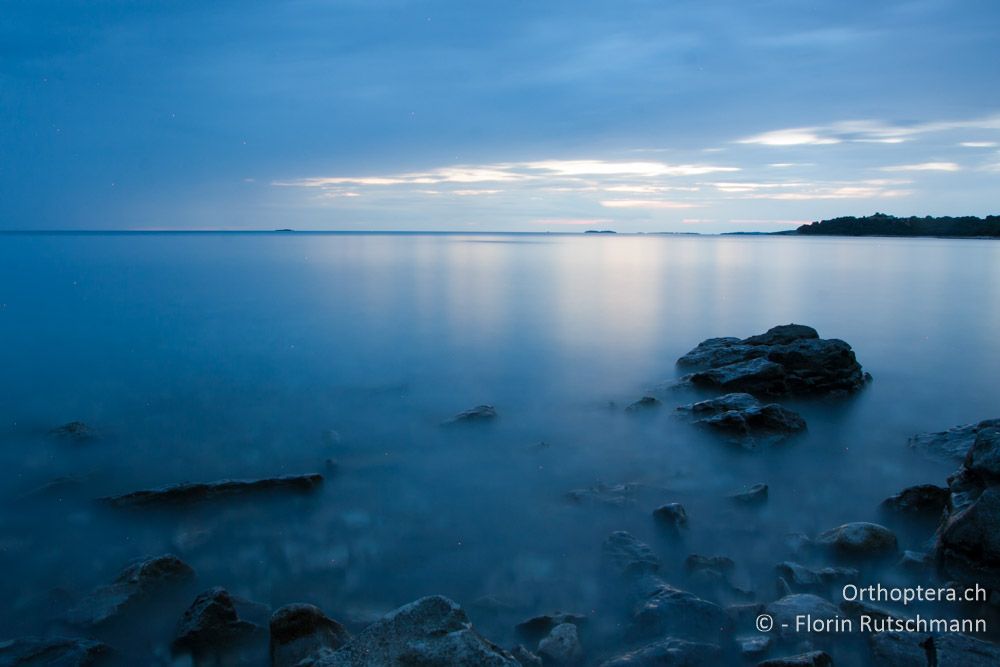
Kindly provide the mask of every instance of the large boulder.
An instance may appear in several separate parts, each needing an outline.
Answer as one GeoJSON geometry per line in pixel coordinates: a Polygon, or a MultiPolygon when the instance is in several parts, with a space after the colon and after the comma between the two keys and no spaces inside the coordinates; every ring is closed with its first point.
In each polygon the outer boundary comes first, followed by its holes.
{"type": "Polygon", "coordinates": [[[949,429],[945,431],[922,433],[910,437],[908,443],[910,447],[924,453],[933,458],[944,460],[964,461],[967,454],[976,440],[978,433],[982,430],[992,428],[1000,428],[1000,418],[985,420],[977,423],[958,426],[949,429]]]}
{"type": "Polygon", "coordinates": [[[724,609],[712,602],[703,599],[689,592],[677,589],[660,581],[647,595],[637,600],[633,608],[631,634],[638,638],[653,638],[659,636],[670,636],[701,640],[716,640],[724,633],[732,629],[731,619],[724,609]]]}
{"type": "Polygon", "coordinates": [[[937,544],[938,561],[947,575],[962,583],[978,583],[993,589],[1000,589],[1000,485],[988,488],[973,502],[965,508],[952,514],[945,522],[939,533],[937,544]]]}
{"type": "Polygon", "coordinates": [[[948,503],[949,489],[930,484],[922,484],[909,487],[888,498],[881,503],[880,507],[883,512],[903,517],[913,518],[926,517],[934,518],[939,517],[948,503]]]}
{"type": "Polygon", "coordinates": [[[315,605],[297,603],[284,606],[274,612],[269,623],[270,628],[271,658],[273,667],[292,667],[305,658],[324,649],[335,650],[340,648],[350,640],[350,634],[340,623],[328,617],[315,605]]]}
{"type": "Polygon", "coordinates": [[[66,613],[66,620],[72,624],[85,627],[97,626],[112,621],[136,606],[150,601],[158,595],[175,592],[194,578],[194,569],[175,556],[168,554],[138,561],[126,567],[110,585],[97,588],[66,613]]]}
{"type": "Polygon", "coordinates": [[[527,641],[535,644],[551,632],[556,626],[569,623],[578,626],[584,625],[587,620],[586,615],[558,611],[551,614],[545,614],[533,617],[519,623],[515,627],[516,632],[527,641]]]}
{"type": "Polygon", "coordinates": [[[676,638],[667,638],[619,655],[601,663],[601,667],[716,667],[724,663],[722,651],[716,644],[698,643],[676,638]]]}
{"type": "Polygon", "coordinates": [[[745,392],[760,396],[807,395],[840,395],[857,391],[870,379],[858,363],[850,345],[840,339],[821,339],[815,330],[807,326],[791,324],[772,328],[766,333],[744,339],[730,338],[715,338],[704,341],[677,361],[679,366],[700,369],[685,378],[695,385],[729,391],[745,392]]]}
{"type": "Polygon", "coordinates": [[[749,450],[754,450],[778,443],[806,429],[806,422],[799,414],[776,403],[764,404],[748,393],[731,393],[720,397],[682,406],[676,410],[690,414],[694,423],[719,433],[731,441],[749,450]]]}
{"type": "Polygon", "coordinates": [[[1000,427],[979,428],[972,446],[967,452],[964,462],[964,467],[971,473],[979,478],[994,484],[1000,479],[1000,427]]]}
{"type": "Polygon", "coordinates": [[[0,665],[7,667],[90,667],[96,664],[111,651],[109,647],[101,642],[89,639],[58,637],[43,638],[35,637],[26,637],[9,640],[0,640],[0,665]]]}
{"type": "Polygon", "coordinates": [[[791,561],[786,561],[776,565],[776,572],[783,582],[794,592],[825,594],[830,592],[833,587],[838,587],[848,583],[858,582],[859,574],[858,569],[843,567],[811,567],[791,561]]]}
{"type": "Polygon", "coordinates": [[[577,627],[574,623],[563,623],[554,627],[549,634],[539,642],[537,652],[545,664],[559,666],[575,665],[582,661],[583,651],[579,638],[577,627]]]}
{"type": "Polygon", "coordinates": [[[438,595],[423,598],[397,609],[371,625],[340,649],[333,651],[321,651],[317,656],[299,663],[304,667],[381,667],[385,665],[406,665],[425,667],[519,667],[519,663],[510,653],[488,641],[476,632],[461,607],[447,598],[438,595]]]}
{"type": "Polygon", "coordinates": [[[228,591],[221,587],[215,587],[198,595],[179,621],[176,636],[171,646],[175,653],[189,653],[197,656],[222,652],[261,635],[263,630],[259,625],[240,617],[236,600],[228,591]]]}
{"type": "Polygon", "coordinates": [[[879,559],[896,554],[898,547],[898,542],[895,534],[887,528],[877,524],[865,522],[853,522],[836,527],[820,534],[815,541],[816,546],[828,549],[833,555],[849,559],[879,559]]]}
{"type": "Polygon", "coordinates": [[[767,605],[765,610],[773,618],[775,631],[785,639],[797,637],[804,628],[796,628],[797,619],[809,617],[815,621],[826,621],[838,619],[841,611],[829,601],[816,595],[807,593],[787,595],[767,605]]]}
{"type": "Polygon", "coordinates": [[[604,558],[614,570],[623,575],[638,575],[651,573],[657,571],[661,564],[660,560],[654,553],[650,547],[625,531],[616,531],[609,536],[602,545],[602,550],[604,558]]]}

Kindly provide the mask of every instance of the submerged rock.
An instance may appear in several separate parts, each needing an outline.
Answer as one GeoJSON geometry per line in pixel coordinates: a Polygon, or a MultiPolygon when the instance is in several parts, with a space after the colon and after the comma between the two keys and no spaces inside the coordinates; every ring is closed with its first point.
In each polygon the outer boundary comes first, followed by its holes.
{"type": "Polygon", "coordinates": [[[91,440],[96,439],[97,435],[95,431],[88,425],[81,421],[72,421],[54,428],[49,431],[49,435],[55,438],[73,441],[80,443],[91,440]]]}
{"type": "Polygon", "coordinates": [[[816,595],[807,593],[787,595],[765,606],[765,610],[774,619],[774,629],[781,636],[785,638],[794,638],[799,634],[796,625],[797,618],[804,618],[808,616],[815,620],[829,620],[839,618],[840,610],[829,601],[816,595]]]}
{"type": "Polygon", "coordinates": [[[689,554],[684,562],[685,570],[689,573],[693,573],[706,570],[713,570],[725,574],[731,574],[735,569],[735,563],[731,558],[724,556],[705,556],[697,554],[689,554]]]}
{"type": "Polygon", "coordinates": [[[831,587],[858,581],[859,573],[855,568],[835,567],[811,567],[790,561],[785,561],[776,566],[777,573],[793,592],[827,593],[831,587]]]}
{"type": "Polygon", "coordinates": [[[82,600],[66,614],[66,620],[72,624],[87,627],[99,625],[118,617],[136,605],[147,601],[158,594],[172,592],[194,579],[194,569],[175,556],[168,554],[137,562],[125,568],[116,578],[112,584],[98,588],[82,600]]]}
{"type": "Polygon", "coordinates": [[[831,656],[827,653],[823,651],[811,651],[790,656],[765,660],[757,663],[757,667],[833,667],[833,661],[831,656]]]}
{"type": "Polygon", "coordinates": [[[235,601],[228,591],[221,587],[215,587],[198,595],[192,604],[184,613],[178,625],[176,637],[172,644],[172,648],[175,653],[191,653],[197,655],[222,651],[251,639],[262,632],[262,628],[256,624],[239,617],[235,601]]]}
{"type": "Polygon", "coordinates": [[[731,393],[723,396],[679,407],[678,411],[687,412],[693,417],[694,423],[721,433],[731,440],[747,449],[752,450],[780,442],[806,429],[806,421],[797,413],[775,403],[763,404],[751,395],[746,393],[731,393]]]}
{"type": "Polygon", "coordinates": [[[111,651],[105,643],[89,639],[57,637],[46,638],[26,637],[9,640],[0,640],[0,665],[7,667],[33,667],[37,666],[70,667],[89,667],[96,664],[111,651]]]}
{"type": "Polygon", "coordinates": [[[585,624],[587,616],[580,614],[561,612],[550,614],[541,615],[526,620],[516,625],[515,630],[529,642],[535,643],[551,632],[556,626],[567,623],[579,626],[585,624]]]}
{"type": "Polygon", "coordinates": [[[484,404],[466,410],[459,413],[441,424],[446,426],[451,425],[469,424],[484,423],[492,421],[497,418],[498,414],[493,406],[484,404]]]}
{"type": "Polygon", "coordinates": [[[251,480],[224,480],[206,483],[188,483],[166,486],[154,489],[137,491],[121,495],[102,498],[103,502],[115,507],[133,507],[155,505],[171,506],[209,501],[256,493],[281,492],[307,493],[314,490],[322,484],[324,477],[320,474],[311,474],[283,476],[251,480]]]}
{"type": "Polygon", "coordinates": [[[557,666],[574,665],[578,664],[583,658],[583,650],[579,640],[577,625],[570,623],[563,623],[554,627],[548,635],[538,643],[538,655],[542,657],[544,663],[557,666]]]}
{"type": "Polygon", "coordinates": [[[605,560],[620,574],[626,575],[650,573],[657,571],[661,563],[650,547],[625,531],[618,531],[611,534],[603,544],[602,549],[605,560]]]}
{"type": "Polygon", "coordinates": [[[304,667],[380,667],[386,665],[413,665],[467,667],[519,667],[518,661],[509,653],[480,636],[473,628],[463,610],[454,602],[442,596],[429,596],[399,608],[372,624],[337,651],[321,651],[319,655],[300,664],[304,667]]]}
{"type": "Polygon", "coordinates": [[[625,412],[630,413],[637,413],[660,407],[663,403],[656,398],[651,396],[645,396],[640,399],[632,403],[625,408],[625,412]]]}
{"type": "Polygon", "coordinates": [[[904,516],[915,517],[924,516],[939,517],[948,503],[949,489],[930,484],[923,484],[907,488],[882,502],[880,508],[885,512],[904,516]]]}
{"type": "Polygon", "coordinates": [[[693,373],[685,378],[695,385],[765,396],[806,395],[838,395],[858,391],[870,378],[858,363],[850,345],[840,339],[820,339],[814,328],[791,324],[772,328],[766,333],[744,339],[730,338],[715,338],[704,341],[677,361],[679,366],[705,369],[693,373]]]}
{"type": "Polygon", "coordinates": [[[767,484],[761,483],[752,485],[749,489],[737,491],[730,494],[727,497],[734,502],[743,505],[757,505],[762,504],[767,501],[769,488],[767,484]]]}
{"type": "Polygon", "coordinates": [[[631,505],[635,503],[635,495],[640,485],[634,483],[610,484],[599,483],[589,488],[571,490],[565,494],[566,499],[571,502],[579,504],[591,503],[622,507],[631,505]]]}
{"type": "Polygon", "coordinates": [[[714,644],[693,642],[675,638],[667,638],[617,656],[602,663],[600,667],[717,667],[723,664],[723,654],[719,647],[714,644]]]}
{"type": "Polygon", "coordinates": [[[653,516],[658,525],[668,530],[675,532],[687,527],[688,523],[688,517],[685,508],[679,502],[664,504],[653,511],[653,516]]]}
{"type": "Polygon", "coordinates": [[[837,556],[854,559],[882,558],[896,553],[898,546],[898,542],[894,533],[889,529],[877,524],[865,522],[855,522],[842,525],[820,534],[815,541],[816,545],[826,548],[837,556]]]}
{"type": "Polygon", "coordinates": [[[937,459],[963,461],[974,443],[978,434],[982,430],[990,428],[1000,428],[1000,418],[984,420],[978,423],[953,427],[945,431],[923,433],[912,436],[908,442],[909,446],[930,456],[937,459]]]}
{"type": "Polygon", "coordinates": [[[309,604],[290,604],[277,609],[271,617],[269,625],[271,646],[270,651],[273,667],[292,667],[305,658],[318,652],[322,649],[337,650],[350,640],[349,632],[338,622],[327,617],[319,608],[309,604]]]}

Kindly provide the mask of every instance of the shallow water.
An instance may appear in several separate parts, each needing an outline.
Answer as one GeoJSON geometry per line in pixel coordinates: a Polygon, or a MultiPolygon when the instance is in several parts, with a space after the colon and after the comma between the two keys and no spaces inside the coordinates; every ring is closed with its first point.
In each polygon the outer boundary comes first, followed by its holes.
{"type": "MultiPolygon", "coordinates": [[[[197,569],[199,589],[217,585],[270,606],[309,601],[356,628],[380,613],[427,594],[442,593],[461,603],[484,633],[505,646],[516,642],[512,622],[557,608],[590,613],[596,618],[587,646],[592,657],[612,649],[620,619],[603,607],[608,583],[601,574],[600,544],[612,530],[629,530],[658,549],[670,580],[687,589],[680,564],[687,553],[726,554],[738,561],[737,580],[765,601],[775,597],[774,565],[790,556],[785,534],[817,532],[849,520],[878,520],[877,503],[910,483],[941,483],[957,464],[928,461],[904,446],[909,434],[999,416],[1000,243],[979,240],[515,235],[139,234],[0,237],[0,600],[0,635],[43,634],[60,630],[52,615],[139,556],[173,551],[197,569]],[[789,402],[807,418],[809,432],[788,445],[755,455],[738,451],[674,417],[672,407],[700,397],[685,391],[663,391],[664,408],[652,415],[627,415],[622,407],[678,374],[673,361],[705,337],[750,335],[791,321],[850,342],[874,382],[850,400],[789,402]],[[112,512],[93,503],[96,497],[167,483],[307,472],[328,474],[322,491],[309,498],[247,499],[180,512],[112,512]],[[564,492],[598,483],[640,483],[634,504],[623,507],[568,504],[564,492]],[[670,500],[686,505],[691,526],[679,545],[657,532],[649,512],[670,500]],[[483,428],[441,429],[442,419],[481,402],[495,405],[501,418],[483,428]],[[768,505],[755,513],[734,509],[723,496],[755,481],[770,484],[768,505]],[[86,444],[52,440],[46,431],[72,419],[89,423],[101,436],[86,444]],[[60,475],[79,477],[79,484],[53,498],[20,496],[60,475]]],[[[177,609],[163,609],[164,624],[127,631],[130,656],[164,650],[177,609]]],[[[929,532],[901,530],[904,547],[922,549],[929,532]]]]}

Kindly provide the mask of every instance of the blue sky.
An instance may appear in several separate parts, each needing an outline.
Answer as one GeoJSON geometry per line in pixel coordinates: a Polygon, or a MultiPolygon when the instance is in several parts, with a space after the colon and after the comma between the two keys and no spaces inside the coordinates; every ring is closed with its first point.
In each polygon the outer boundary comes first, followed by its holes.
{"type": "Polygon", "coordinates": [[[1000,4],[992,0],[805,1],[429,2],[382,0],[263,2],[123,2],[6,0],[0,22],[0,229],[152,229],[243,228],[573,231],[594,227],[631,231],[724,231],[781,229],[819,218],[882,211],[903,215],[1000,213],[1000,4]]]}

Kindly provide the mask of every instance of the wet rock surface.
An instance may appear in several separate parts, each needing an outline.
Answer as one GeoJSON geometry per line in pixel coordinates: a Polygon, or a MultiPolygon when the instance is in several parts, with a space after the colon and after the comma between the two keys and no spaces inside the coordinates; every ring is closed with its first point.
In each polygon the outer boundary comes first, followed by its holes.
{"type": "Polygon", "coordinates": [[[625,408],[625,413],[640,413],[661,407],[663,403],[658,399],[651,396],[645,396],[640,399],[632,403],[625,408]]]}
{"type": "Polygon", "coordinates": [[[429,596],[418,600],[391,612],[362,631],[343,647],[335,651],[324,651],[300,664],[304,667],[378,667],[385,665],[452,665],[456,667],[518,667],[519,663],[510,653],[491,643],[476,632],[462,609],[454,602],[442,596],[429,596]]]}
{"type": "Polygon", "coordinates": [[[0,640],[0,665],[7,667],[39,667],[45,665],[56,667],[90,667],[99,663],[101,659],[110,653],[110,648],[104,643],[89,639],[57,637],[48,638],[27,637],[9,640],[0,640]]]}
{"type": "Polygon", "coordinates": [[[944,431],[923,433],[912,436],[908,442],[910,447],[939,460],[963,461],[974,443],[979,431],[990,428],[1000,428],[1000,418],[986,420],[976,423],[956,426],[944,431]]]}
{"type": "Polygon", "coordinates": [[[258,625],[240,617],[234,597],[222,587],[215,587],[198,595],[179,621],[176,636],[171,646],[175,653],[190,653],[199,655],[223,652],[234,646],[251,640],[262,633],[263,629],[258,625]]]}
{"type": "Polygon", "coordinates": [[[742,489],[731,493],[727,496],[732,502],[746,506],[750,506],[761,505],[767,501],[769,489],[768,485],[763,483],[757,483],[746,489],[742,489]]]}
{"type": "Polygon", "coordinates": [[[731,393],[723,396],[679,407],[678,411],[689,414],[695,424],[719,433],[748,450],[754,450],[781,442],[806,429],[806,421],[797,413],[775,403],[764,404],[748,393],[731,393]]]}
{"type": "Polygon", "coordinates": [[[151,601],[156,595],[176,593],[194,578],[194,569],[175,556],[168,554],[136,562],[125,568],[111,584],[96,589],[68,611],[65,617],[71,624],[86,627],[96,626],[110,621],[131,610],[134,606],[151,601]]]}
{"type": "Polygon", "coordinates": [[[556,613],[536,616],[519,623],[515,627],[516,632],[528,642],[536,643],[552,631],[557,625],[570,624],[581,626],[585,624],[587,620],[586,615],[563,612],[554,612],[556,613]]]}
{"type": "Polygon", "coordinates": [[[859,571],[853,568],[825,566],[821,567],[811,567],[791,561],[786,561],[776,565],[776,572],[792,591],[826,594],[834,587],[849,583],[857,582],[859,577],[859,571]]]}
{"type": "Polygon", "coordinates": [[[908,517],[919,517],[924,516],[939,517],[947,505],[949,496],[949,489],[930,484],[924,484],[909,487],[886,499],[880,506],[883,512],[908,517]]]}
{"type": "Polygon", "coordinates": [[[61,425],[50,430],[49,435],[54,438],[73,442],[82,443],[96,439],[97,435],[96,431],[82,421],[73,421],[61,425]]]}
{"type": "Polygon", "coordinates": [[[867,522],[853,522],[836,527],[822,533],[816,538],[815,543],[818,547],[827,549],[832,555],[849,559],[879,559],[895,554],[898,548],[897,536],[889,529],[881,525],[867,522]]]}
{"type": "Polygon", "coordinates": [[[564,666],[579,664],[583,658],[583,651],[579,638],[577,627],[574,623],[563,623],[554,627],[550,633],[539,642],[537,652],[545,664],[564,666]]]}
{"type": "Polygon", "coordinates": [[[317,606],[306,604],[291,604],[280,608],[274,612],[269,622],[270,636],[270,653],[273,667],[292,667],[307,657],[324,649],[335,650],[340,648],[350,640],[350,634],[340,623],[328,617],[317,606]]]}
{"type": "Polygon", "coordinates": [[[617,507],[623,507],[635,504],[638,489],[639,485],[634,483],[612,484],[598,483],[591,487],[571,490],[564,495],[569,502],[576,504],[599,504],[617,507]]]}
{"type": "Polygon", "coordinates": [[[688,527],[688,516],[684,506],[679,503],[668,503],[656,508],[653,512],[653,517],[659,527],[670,532],[676,532],[688,527]]]}
{"type": "Polygon", "coordinates": [[[870,378],[862,369],[850,345],[838,339],[820,339],[815,329],[802,325],[791,324],[775,327],[762,334],[744,339],[730,338],[715,338],[704,341],[677,361],[680,367],[701,368],[685,378],[694,385],[734,392],[744,392],[760,396],[812,395],[816,396],[841,395],[858,391],[870,378]]]}
{"type": "Polygon", "coordinates": [[[602,550],[605,560],[613,570],[622,575],[633,575],[656,572],[662,563],[649,546],[642,542],[626,531],[616,531],[609,536],[602,545],[602,550]]]}
{"type": "Polygon", "coordinates": [[[223,480],[206,483],[185,483],[102,498],[101,501],[113,507],[176,506],[232,498],[252,494],[261,494],[282,492],[307,493],[316,490],[323,482],[323,475],[315,474],[292,475],[250,480],[223,480]]]}
{"type": "Polygon", "coordinates": [[[1000,664],[1000,647],[965,635],[953,633],[936,635],[921,633],[893,632],[883,632],[872,635],[869,639],[872,655],[876,663],[888,667],[945,667],[954,665],[956,667],[990,667],[1000,664]]]}
{"type": "Polygon", "coordinates": [[[787,595],[767,605],[765,611],[773,617],[775,630],[781,637],[792,638],[797,636],[796,625],[796,618],[809,616],[813,619],[822,620],[836,619],[840,614],[840,610],[829,601],[814,594],[803,593],[787,595]]]}

